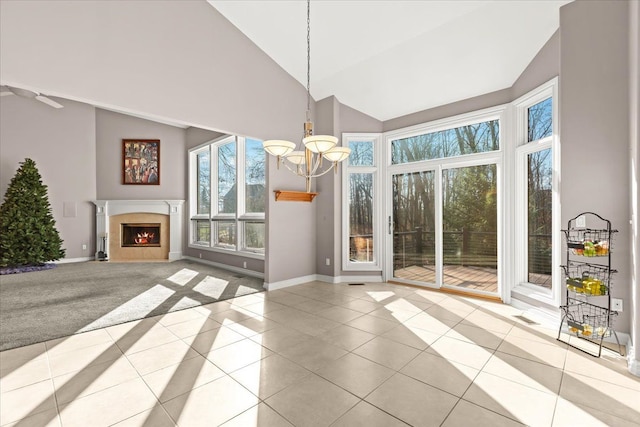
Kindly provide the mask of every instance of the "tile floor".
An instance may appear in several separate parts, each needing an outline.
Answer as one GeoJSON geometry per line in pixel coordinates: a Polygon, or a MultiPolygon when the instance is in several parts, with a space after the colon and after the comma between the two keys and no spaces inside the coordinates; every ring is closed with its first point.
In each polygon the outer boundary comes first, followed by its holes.
{"type": "Polygon", "coordinates": [[[521,321],[519,311],[510,306],[397,285],[371,284],[364,286],[333,285],[317,282],[199,307],[41,343],[0,353],[0,426],[16,426],[228,426],[493,426],[623,426],[640,425],[640,379],[629,374],[623,357],[605,349],[601,358],[594,358],[555,340],[556,331],[521,321]]]}

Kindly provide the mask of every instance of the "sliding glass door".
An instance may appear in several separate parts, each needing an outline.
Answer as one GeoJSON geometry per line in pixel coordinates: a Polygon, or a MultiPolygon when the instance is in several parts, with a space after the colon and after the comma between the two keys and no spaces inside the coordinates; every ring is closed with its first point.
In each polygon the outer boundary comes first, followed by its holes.
{"type": "Polygon", "coordinates": [[[391,184],[393,189],[392,224],[389,224],[393,231],[393,277],[425,283],[436,284],[435,201],[435,171],[421,171],[393,175],[391,184]]]}
{"type": "Polygon", "coordinates": [[[479,290],[496,294],[498,281],[497,196],[496,164],[485,165],[446,169],[442,171],[442,193],[443,213],[442,218],[443,286],[453,287],[466,290],[479,290]]]}
{"type": "Polygon", "coordinates": [[[499,278],[499,190],[499,176],[503,153],[500,149],[500,122],[503,108],[487,109],[480,114],[455,118],[389,134],[386,138],[388,146],[388,200],[387,209],[388,231],[387,248],[392,254],[392,261],[387,261],[384,277],[396,281],[433,287],[442,287],[498,296],[499,278]]]}

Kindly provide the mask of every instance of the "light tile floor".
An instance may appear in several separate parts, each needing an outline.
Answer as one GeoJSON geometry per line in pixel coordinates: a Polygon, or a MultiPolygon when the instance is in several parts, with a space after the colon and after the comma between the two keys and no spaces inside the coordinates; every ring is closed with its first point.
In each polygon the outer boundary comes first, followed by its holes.
{"type": "Polygon", "coordinates": [[[235,426],[493,426],[640,426],[640,379],[628,373],[624,358],[606,349],[600,359],[592,357],[555,340],[556,331],[537,325],[529,325],[517,316],[523,313],[507,305],[385,283],[355,286],[313,283],[252,295],[6,351],[0,353],[0,426],[33,426],[235,426]]]}

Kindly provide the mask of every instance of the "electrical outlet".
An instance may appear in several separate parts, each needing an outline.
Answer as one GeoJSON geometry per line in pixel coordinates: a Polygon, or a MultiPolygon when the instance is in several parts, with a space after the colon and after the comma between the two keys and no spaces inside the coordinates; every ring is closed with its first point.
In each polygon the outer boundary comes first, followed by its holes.
{"type": "Polygon", "coordinates": [[[611,310],[618,312],[622,312],[623,310],[623,300],[618,298],[612,298],[611,301],[611,310]]]}
{"type": "Polygon", "coordinates": [[[82,248],[83,252],[85,250],[87,250],[87,245],[86,244],[82,244],[82,248]]]}
{"type": "Polygon", "coordinates": [[[331,261],[330,258],[326,258],[326,261],[325,262],[327,266],[330,266],[331,265],[331,261]]]}
{"type": "Polygon", "coordinates": [[[586,219],[585,215],[581,215],[577,217],[575,221],[575,226],[578,228],[586,228],[586,219]]]}
{"type": "Polygon", "coordinates": [[[243,263],[243,268],[247,269],[245,268],[247,268],[247,263],[245,260],[243,263]]]}
{"type": "Polygon", "coordinates": [[[200,252],[199,254],[199,258],[202,258],[202,254],[200,252]]]}

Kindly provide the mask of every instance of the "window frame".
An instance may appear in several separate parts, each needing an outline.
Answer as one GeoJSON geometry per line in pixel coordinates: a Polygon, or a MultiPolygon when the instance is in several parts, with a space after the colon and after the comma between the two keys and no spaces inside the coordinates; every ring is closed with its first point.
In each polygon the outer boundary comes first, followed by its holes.
{"type": "MultiPolygon", "coordinates": [[[[211,140],[189,150],[189,204],[190,208],[189,225],[189,236],[188,247],[215,252],[240,255],[249,258],[264,259],[266,250],[266,238],[265,242],[265,248],[261,250],[247,247],[245,237],[245,226],[247,222],[265,224],[265,212],[246,213],[246,192],[246,155],[245,144],[247,139],[262,141],[259,139],[233,135],[226,135],[219,138],[211,140]],[[235,163],[236,213],[220,213],[219,202],[218,167],[219,154],[218,147],[232,142],[236,143],[235,163]],[[208,150],[209,151],[210,167],[210,205],[209,214],[197,214],[198,168],[197,155],[208,150]],[[218,244],[217,226],[219,222],[235,222],[236,237],[234,245],[218,244]],[[196,227],[194,223],[198,220],[208,220],[210,225],[210,240],[205,244],[198,244],[195,240],[196,227]]],[[[266,191],[266,157],[265,153],[265,193],[266,191]]]]}
{"type": "MultiPolygon", "coordinates": [[[[391,178],[394,174],[411,173],[426,170],[434,170],[436,175],[436,193],[438,197],[435,208],[436,254],[436,288],[443,283],[442,270],[442,261],[443,253],[441,237],[443,229],[442,212],[442,176],[443,170],[475,166],[495,164],[497,177],[497,246],[497,293],[478,291],[474,293],[499,296],[505,303],[509,291],[506,285],[508,257],[505,248],[505,234],[509,228],[505,197],[505,153],[509,143],[507,136],[509,123],[508,111],[509,103],[491,107],[383,133],[386,158],[384,163],[385,167],[386,202],[385,211],[387,216],[392,215],[392,193],[391,178]],[[499,145],[497,150],[396,164],[392,164],[392,141],[398,139],[456,128],[497,119],[499,126],[498,140],[499,145]]],[[[398,280],[393,277],[393,230],[383,233],[386,237],[385,248],[387,255],[384,280],[398,280]]],[[[418,286],[433,287],[422,283],[402,279],[402,283],[414,284],[418,286]]]]}
{"type": "Polygon", "coordinates": [[[561,263],[561,245],[560,178],[559,111],[558,78],[556,77],[512,102],[515,116],[514,161],[515,204],[514,227],[514,285],[512,289],[512,296],[516,297],[521,296],[535,300],[550,307],[557,308],[561,303],[561,294],[562,290],[560,273],[557,268],[561,263]],[[547,289],[541,286],[528,281],[528,170],[527,161],[530,154],[542,151],[551,149],[552,161],[552,251],[551,259],[552,273],[551,289],[547,289]],[[529,108],[549,98],[552,104],[552,130],[551,135],[538,140],[528,141],[528,114],[529,108]]]}
{"type": "Polygon", "coordinates": [[[347,159],[342,165],[342,207],[341,211],[342,217],[342,271],[382,271],[383,265],[381,247],[384,243],[383,234],[381,230],[382,225],[383,209],[382,197],[384,184],[381,180],[381,153],[382,133],[342,133],[342,146],[349,147],[349,142],[370,141],[373,145],[373,165],[350,165],[347,159]],[[367,262],[350,261],[349,257],[350,249],[350,213],[349,208],[350,178],[351,174],[371,174],[373,179],[373,222],[373,237],[373,261],[367,262]]]}

